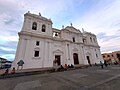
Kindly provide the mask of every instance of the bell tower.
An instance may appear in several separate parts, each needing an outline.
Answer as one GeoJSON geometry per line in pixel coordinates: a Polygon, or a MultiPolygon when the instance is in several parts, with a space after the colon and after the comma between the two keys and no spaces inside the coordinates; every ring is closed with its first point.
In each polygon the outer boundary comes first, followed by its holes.
{"type": "Polygon", "coordinates": [[[41,16],[41,13],[38,14],[40,15],[32,14],[28,11],[25,15],[24,13],[24,21],[22,29],[22,31],[30,32],[34,33],[48,36],[52,36],[52,23],[51,19],[47,19],[47,18],[41,16]]]}

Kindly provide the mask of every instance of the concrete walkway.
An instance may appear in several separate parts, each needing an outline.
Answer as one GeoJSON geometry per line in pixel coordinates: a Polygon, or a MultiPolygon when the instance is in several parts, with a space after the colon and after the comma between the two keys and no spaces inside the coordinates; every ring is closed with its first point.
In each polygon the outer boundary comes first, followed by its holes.
{"type": "Polygon", "coordinates": [[[33,75],[18,77],[14,78],[2,79],[0,81],[0,88],[2,88],[2,90],[119,90],[120,86],[120,66],[116,66],[112,65],[114,66],[109,66],[103,69],[100,69],[102,68],[96,66],[82,69],[71,70],[67,71],[59,72],[49,73],[33,75]]]}
{"type": "MultiPolygon", "coordinates": [[[[38,71],[49,70],[53,68],[39,68],[31,69],[33,68],[29,69],[21,69],[14,71],[17,73],[27,72],[38,71]]],[[[0,74],[3,74],[4,73],[6,69],[0,69],[0,74]]],[[[11,71],[11,69],[9,69],[9,74],[11,71]]]]}
{"type": "MultiPolygon", "coordinates": [[[[12,78],[16,73],[18,77],[19,76],[23,75],[21,76],[25,75],[29,75],[30,74],[31,76],[32,72],[34,74],[38,74],[42,73],[40,74],[48,72],[51,73],[49,72],[54,72],[54,68],[52,67],[48,67],[46,68],[37,68],[23,69],[15,70],[15,74],[13,76],[12,74],[12,78]]],[[[78,65],[76,66],[74,67],[76,68],[70,68],[67,70],[77,69],[81,69],[79,68],[83,69],[81,68],[86,68],[89,66],[87,65],[78,65]]],[[[6,69],[0,69],[0,78],[3,78],[1,76],[5,73],[6,69]]],[[[11,68],[9,68],[9,73],[8,71],[9,75],[8,73],[9,77],[11,76],[11,72],[12,72],[11,68]]],[[[7,79],[7,76],[6,77],[7,79]]]]}

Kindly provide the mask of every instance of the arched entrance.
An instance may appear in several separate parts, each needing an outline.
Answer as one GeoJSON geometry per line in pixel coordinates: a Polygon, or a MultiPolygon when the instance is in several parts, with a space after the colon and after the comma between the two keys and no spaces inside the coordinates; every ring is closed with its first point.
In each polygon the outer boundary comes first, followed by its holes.
{"type": "Polygon", "coordinates": [[[86,54],[86,58],[87,60],[89,65],[91,66],[91,56],[90,58],[91,54],[89,52],[86,54]]]}
{"type": "Polygon", "coordinates": [[[61,65],[60,55],[55,55],[55,59],[58,66],[61,65]]]}
{"type": "Polygon", "coordinates": [[[75,64],[79,64],[78,55],[77,53],[73,53],[74,64],[77,65],[75,64]]]}
{"type": "Polygon", "coordinates": [[[86,58],[89,65],[91,66],[91,53],[89,52],[86,53],[86,58]]]}
{"type": "Polygon", "coordinates": [[[87,60],[89,65],[91,65],[90,58],[89,56],[86,56],[87,60]]]}
{"type": "MultiPolygon", "coordinates": [[[[63,59],[62,59],[63,58],[62,56],[63,56],[63,52],[60,50],[58,49],[54,51],[53,51],[53,54],[54,54],[54,59],[53,60],[55,60],[56,63],[56,65],[60,66],[60,65],[65,65],[63,64],[63,61],[62,61],[63,59]]],[[[53,62],[54,62],[54,61],[53,62]]],[[[54,63],[53,64],[54,64],[54,63]]]]}

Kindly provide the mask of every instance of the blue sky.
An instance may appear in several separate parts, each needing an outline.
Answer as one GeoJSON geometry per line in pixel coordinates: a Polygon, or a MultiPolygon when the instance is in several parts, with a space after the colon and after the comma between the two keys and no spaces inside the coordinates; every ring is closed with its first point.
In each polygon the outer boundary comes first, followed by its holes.
{"type": "Polygon", "coordinates": [[[41,12],[41,15],[48,18],[51,18],[53,22],[53,27],[56,28],[61,29],[63,24],[65,26],[70,25],[71,21],[72,22],[74,27],[81,30],[81,28],[84,28],[85,31],[91,32],[97,35],[99,45],[101,46],[101,51],[102,53],[107,52],[117,51],[120,50],[120,9],[120,0],[0,0],[0,57],[6,58],[13,61],[15,56],[15,53],[17,48],[18,38],[19,40],[18,34],[21,30],[23,22],[24,14],[29,11],[32,13],[39,14],[37,13],[41,12]]]}

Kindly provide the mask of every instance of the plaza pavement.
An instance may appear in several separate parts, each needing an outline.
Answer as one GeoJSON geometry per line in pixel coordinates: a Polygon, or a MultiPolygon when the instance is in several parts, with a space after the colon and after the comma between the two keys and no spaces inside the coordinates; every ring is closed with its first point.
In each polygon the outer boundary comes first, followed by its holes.
{"type": "Polygon", "coordinates": [[[116,65],[112,65],[107,67],[106,67],[103,69],[102,69],[98,66],[94,66],[82,69],[71,70],[67,71],[59,72],[49,73],[33,75],[17,77],[12,78],[0,79],[0,90],[120,90],[120,66],[116,65]]]}

